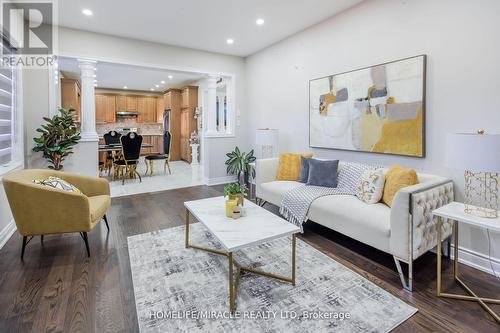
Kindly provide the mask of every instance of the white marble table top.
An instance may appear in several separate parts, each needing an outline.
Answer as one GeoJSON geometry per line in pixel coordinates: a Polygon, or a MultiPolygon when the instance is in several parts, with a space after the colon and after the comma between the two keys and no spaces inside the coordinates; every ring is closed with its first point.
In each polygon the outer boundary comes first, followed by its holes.
{"type": "Polygon", "coordinates": [[[246,199],[244,205],[247,211],[246,216],[236,219],[226,217],[225,212],[225,200],[223,196],[185,202],[184,205],[190,212],[197,219],[206,226],[209,231],[218,239],[226,251],[231,252],[250,246],[261,244],[270,240],[294,234],[300,232],[300,228],[289,222],[246,199]]]}
{"type": "Polygon", "coordinates": [[[466,213],[464,210],[466,206],[462,203],[456,202],[452,202],[437,209],[432,212],[433,215],[438,216],[478,227],[488,229],[494,231],[500,232],[500,217],[494,218],[485,218],[466,213]]]}

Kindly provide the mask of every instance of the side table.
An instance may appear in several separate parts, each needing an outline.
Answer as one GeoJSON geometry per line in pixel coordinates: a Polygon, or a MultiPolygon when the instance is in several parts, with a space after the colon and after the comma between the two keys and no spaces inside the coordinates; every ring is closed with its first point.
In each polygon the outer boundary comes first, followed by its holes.
{"type": "Polygon", "coordinates": [[[438,217],[437,226],[437,239],[440,240],[442,236],[442,225],[445,218],[453,221],[454,256],[453,271],[453,275],[455,280],[469,295],[454,294],[442,292],[441,283],[441,242],[437,241],[437,285],[436,290],[437,296],[461,300],[476,301],[500,324],[500,318],[486,303],[500,304],[500,299],[496,299],[480,297],[458,277],[458,227],[459,223],[466,224],[477,227],[488,229],[492,231],[500,232],[500,218],[484,218],[465,213],[465,207],[463,203],[456,202],[452,202],[437,209],[432,212],[433,215],[438,217]]]}

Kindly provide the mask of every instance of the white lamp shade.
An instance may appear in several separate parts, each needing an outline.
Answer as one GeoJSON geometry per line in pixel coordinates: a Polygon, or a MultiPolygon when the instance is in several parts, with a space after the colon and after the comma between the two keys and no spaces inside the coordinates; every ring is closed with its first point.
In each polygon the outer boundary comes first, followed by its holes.
{"type": "Polygon", "coordinates": [[[500,134],[483,134],[455,133],[447,135],[446,146],[446,165],[450,168],[480,172],[493,172],[500,173],[500,134]]]}
{"type": "Polygon", "coordinates": [[[271,129],[265,128],[267,129],[257,129],[256,134],[256,145],[255,154],[256,158],[270,158],[278,156],[279,132],[277,129],[271,129]]]}

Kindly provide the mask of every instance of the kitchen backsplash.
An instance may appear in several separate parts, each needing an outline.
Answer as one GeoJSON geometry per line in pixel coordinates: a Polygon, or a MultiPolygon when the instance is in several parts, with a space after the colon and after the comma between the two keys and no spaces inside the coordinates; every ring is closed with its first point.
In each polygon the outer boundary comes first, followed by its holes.
{"type": "Polygon", "coordinates": [[[159,123],[153,124],[155,123],[147,123],[149,124],[141,123],[137,123],[136,118],[126,118],[124,119],[119,119],[114,123],[110,123],[96,124],[96,130],[99,135],[102,135],[117,128],[130,127],[137,127],[139,134],[148,135],[163,135],[163,125],[159,123]]]}

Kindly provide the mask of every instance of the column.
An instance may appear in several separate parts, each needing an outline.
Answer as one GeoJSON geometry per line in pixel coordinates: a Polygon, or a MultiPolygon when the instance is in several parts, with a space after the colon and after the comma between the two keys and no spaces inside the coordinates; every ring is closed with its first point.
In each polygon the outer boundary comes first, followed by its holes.
{"type": "Polygon", "coordinates": [[[98,145],[99,137],[96,131],[95,101],[94,80],[96,61],[84,59],[78,59],[78,63],[81,71],[80,85],[81,89],[80,123],[81,139],[74,149],[74,154],[72,154],[70,163],[65,164],[65,170],[87,175],[92,176],[99,176],[98,159],[98,145]]]}
{"type": "Polygon", "coordinates": [[[206,99],[203,106],[203,112],[205,116],[204,118],[206,122],[205,126],[205,134],[212,135],[217,133],[216,120],[216,105],[217,83],[217,76],[209,76],[206,80],[207,83],[206,88],[207,93],[206,94],[206,99]]]}
{"type": "Polygon", "coordinates": [[[80,59],[78,61],[81,72],[81,114],[80,118],[81,122],[81,131],[82,141],[98,141],[98,136],[96,132],[95,109],[95,98],[94,87],[95,71],[96,61],[80,59]]]}

